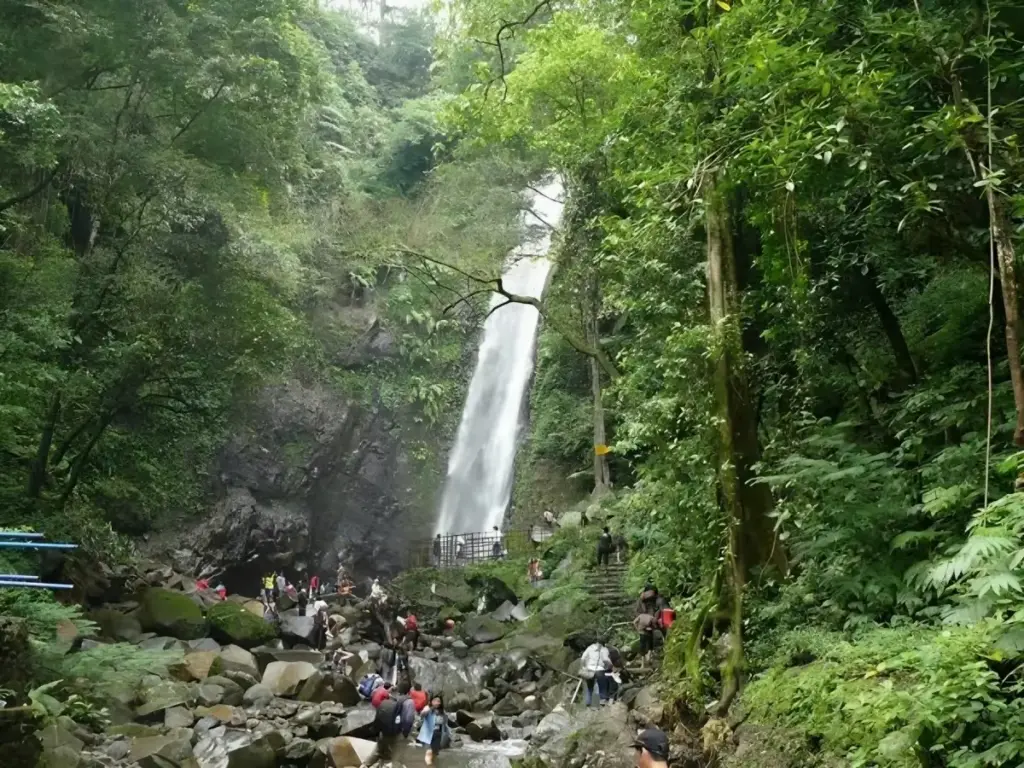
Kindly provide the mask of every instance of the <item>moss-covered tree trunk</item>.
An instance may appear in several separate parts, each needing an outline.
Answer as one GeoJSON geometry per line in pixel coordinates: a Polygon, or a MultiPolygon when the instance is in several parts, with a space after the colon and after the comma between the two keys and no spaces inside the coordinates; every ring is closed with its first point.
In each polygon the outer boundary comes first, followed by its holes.
{"type": "Polygon", "coordinates": [[[784,572],[787,567],[785,552],[778,542],[769,514],[772,509],[772,499],[766,485],[752,485],[753,467],[759,457],[756,415],[744,368],[744,351],[742,347],[741,302],[729,200],[720,179],[713,176],[705,185],[708,302],[714,364],[712,375],[714,389],[719,498],[723,511],[729,522],[728,562],[728,592],[721,601],[728,605],[731,619],[730,651],[723,672],[723,690],[718,709],[723,714],[738,691],[743,662],[742,639],[742,598],[744,588],[752,568],[772,564],[784,572]]]}

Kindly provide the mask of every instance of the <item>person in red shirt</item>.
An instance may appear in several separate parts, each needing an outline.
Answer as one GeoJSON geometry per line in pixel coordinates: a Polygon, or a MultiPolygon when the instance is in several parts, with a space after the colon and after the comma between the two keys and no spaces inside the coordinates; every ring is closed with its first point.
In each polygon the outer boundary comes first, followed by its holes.
{"type": "Polygon", "coordinates": [[[412,650],[416,652],[419,638],[418,622],[416,616],[410,612],[404,624],[404,631],[403,640],[410,643],[412,650]]]}
{"type": "Polygon", "coordinates": [[[222,584],[218,584],[215,590],[221,600],[225,600],[227,595],[226,587],[222,584]]]}
{"type": "Polygon", "coordinates": [[[196,587],[197,591],[204,591],[209,589],[209,582],[205,579],[198,579],[196,582],[196,587]]]}
{"type": "Polygon", "coordinates": [[[391,683],[386,682],[374,691],[371,697],[371,704],[375,709],[379,708],[382,702],[390,696],[391,683]]]}
{"type": "Polygon", "coordinates": [[[428,705],[428,695],[423,691],[420,683],[415,683],[412,690],[409,694],[415,705],[417,712],[422,712],[428,705]]]}

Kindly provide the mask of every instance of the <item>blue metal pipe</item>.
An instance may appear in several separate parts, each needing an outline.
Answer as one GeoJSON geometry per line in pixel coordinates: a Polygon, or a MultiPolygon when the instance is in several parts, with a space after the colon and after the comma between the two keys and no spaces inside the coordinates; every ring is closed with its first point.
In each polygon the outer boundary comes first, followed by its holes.
{"type": "Polygon", "coordinates": [[[15,541],[0,541],[0,548],[46,549],[77,549],[79,545],[63,543],[43,543],[15,541]]]}
{"type": "Polygon", "coordinates": [[[19,581],[6,581],[0,578],[0,588],[13,588],[22,587],[48,589],[73,589],[73,584],[54,583],[50,583],[19,581]]]}
{"type": "Polygon", "coordinates": [[[0,538],[26,538],[39,539],[44,538],[44,533],[26,532],[21,532],[0,530],[0,538]]]}

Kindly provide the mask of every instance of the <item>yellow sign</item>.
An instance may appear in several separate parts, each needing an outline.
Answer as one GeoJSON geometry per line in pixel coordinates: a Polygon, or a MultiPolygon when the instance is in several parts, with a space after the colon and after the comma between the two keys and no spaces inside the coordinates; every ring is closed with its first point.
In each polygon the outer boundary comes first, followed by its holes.
{"type": "Polygon", "coordinates": [[[595,447],[595,455],[601,456],[609,454],[611,450],[609,446],[602,444],[596,444],[595,447]]]}

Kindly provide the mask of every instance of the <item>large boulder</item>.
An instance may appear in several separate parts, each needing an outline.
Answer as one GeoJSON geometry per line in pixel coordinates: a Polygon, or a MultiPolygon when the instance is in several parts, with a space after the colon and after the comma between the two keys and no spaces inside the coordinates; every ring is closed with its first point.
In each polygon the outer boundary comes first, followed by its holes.
{"type": "Polygon", "coordinates": [[[331,740],[327,750],[331,761],[330,765],[336,768],[358,768],[363,765],[371,765],[377,760],[377,744],[373,741],[345,736],[341,736],[331,740]]]}
{"type": "Polygon", "coordinates": [[[138,619],[115,610],[107,609],[98,609],[87,614],[87,618],[98,625],[100,636],[119,642],[136,643],[140,641],[142,634],[142,627],[138,619]]]}
{"type": "Polygon", "coordinates": [[[166,680],[145,689],[142,694],[142,702],[136,710],[136,717],[141,720],[163,721],[165,709],[180,706],[187,706],[195,700],[195,692],[189,684],[176,681],[166,680]]]}
{"type": "Polygon", "coordinates": [[[628,724],[628,710],[624,704],[617,702],[605,707],[586,709],[573,716],[569,715],[559,706],[540,721],[531,740],[530,753],[550,764],[561,765],[584,763],[600,768],[631,768],[634,764],[635,756],[632,748],[635,732],[628,724]]]}
{"type": "Polygon", "coordinates": [[[507,627],[489,616],[478,616],[470,616],[462,626],[462,633],[467,642],[474,644],[482,644],[494,642],[501,639],[508,631],[507,627]]]}
{"type": "Polygon", "coordinates": [[[350,736],[360,738],[373,738],[376,734],[376,727],[375,723],[376,711],[368,706],[348,710],[340,728],[338,735],[343,736],[350,736]]]}
{"type": "Polygon", "coordinates": [[[276,753],[275,732],[271,732],[260,735],[243,730],[225,728],[221,726],[209,731],[199,739],[194,749],[194,755],[201,768],[276,768],[278,762],[276,753]]]}
{"type": "Polygon", "coordinates": [[[314,702],[323,702],[327,701],[340,703],[346,706],[356,706],[361,700],[356,684],[343,675],[326,672],[318,670],[306,680],[299,691],[297,698],[301,701],[314,702]]]}
{"type": "Polygon", "coordinates": [[[497,609],[503,602],[516,603],[518,598],[514,590],[502,580],[494,575],[475,574],[467,578],[468,585],[473,588],[475,592],[483,597],[484,609],[488,611],[497,609]]]}
{"type": "Polygon", "coordinates": [[[277,633],[273,624],[253,614],[233,601],[222,601],[208,610],[208,617],[213,637],[222,643],[231,644],[245,648],[253,648],[275,637],[277,633]]]}
{"type": "Polygon", "coordinates": [[[136,763],[142,768],[165,768],[165,766],[184,766],[187,760],[192,757],[192,747],[190,739],[190,732],[177,729],[166,735],[144,737],[133,739],[128,757],[129,761],[136,763]]]}
{"type": "Polygon", "coordinates": [[[285,615],[281,616],[280,626],[282,639],[294,643],[300,643],[312,646],[315,641],[315,619],[311,616],[285,615]]]}
{"type": "Polygon", "coordinates": [[[207,626],[202,610],[191,598],[183,593],[159,587],[148,587],[141,597],[138,618],[141,626],[144,630],[185,640],[196,639],[205,636],[207,626]]]}
{"type": "Polygon", "coordinates": [[[522,696],[511,691],[494,706],[494,714],[504,716],[512,716],[521,714],[526,708],[526,704],[522,696]]]}
{"type": "Polygon", "coordinates": [[[251,650],[261,670],[265,669],[268,665],[275,661],[290,662],[306,662],[318,666],[324,662],[325,658],[322,652],[310,650],[289,650],[266,646],[259,646],[251,650]]]}
{"type": "Polygon", "coordinates": [[[474,741],[501,741],[501,734],[492,716],[489,715],[471,720],[465,727],[468,734],[474,741]]]}
{"type": "Polygon", "coordinates": [[[218,654],[213,651],[199,651],[186,654],[180,663],[180,669],[187,674],[187,679],[198,681],[204,680],[211,675],[211,669],[217,658],[218,654]]]}
{"type": "Polygon", "coordinates": [[[211,667],[212,674],[228,676],[228,673],[242,673],[258,680],[260,676],[261,671],[254,655],[247,650],[236,645],[228,645],[221,649],[216,660],[211,667]]]}
{"type": "Polygon", "coordinates": [[[409,663],[412,679],[421,684],[424,690],[442,693],[447,704],[449,699],[461,694],[475,696],[482,686],[485,669],[483,665],[466,660],[451,659],[443,661],[432,661],[419,656],[410,656],[409,663]]]}
{"type": "Polygon", "coordinates": [[[317,669],[311,664],[307,662],[273,662],[267,666],[263,675],[262,684],[271,690],[275,696],[284,697],[289,697],[297,694],[305,681],[316,673],[317,669]]]}

